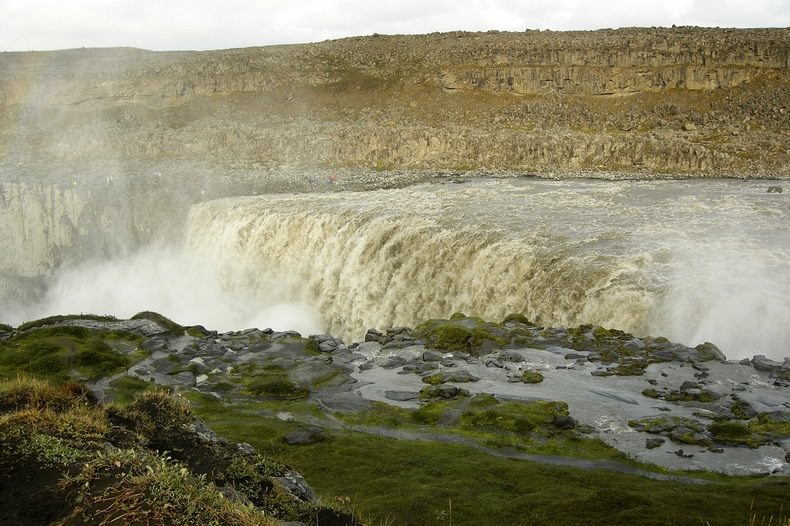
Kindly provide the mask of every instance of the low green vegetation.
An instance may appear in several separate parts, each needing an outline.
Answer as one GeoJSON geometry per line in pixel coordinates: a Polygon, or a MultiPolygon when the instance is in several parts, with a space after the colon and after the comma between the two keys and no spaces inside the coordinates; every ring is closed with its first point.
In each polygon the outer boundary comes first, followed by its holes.
{"type": "MultiPolygon", "coordinates": [[[[213,429],[235,440],[243,440],[297,468],[327,500],[349,503],[373,524],[410,525],[452,524],[457,525],[506,524],[550,525],[555,526],[584,524],[677,526],[760,524],[759,520],[786,517],[787,495],[785,482],[772,479],[732,479],[713,476],[711,482],[697,485],[652,479],[600,469],[589,470],[547,465],[492,456],[470,445],[441,441],[406,441],[353,432],[339,431],[332,434],[331,440],[300,446],[287,446],[282,437],[300,427],[298,423],[263,417],[218,404],[212,408],[198,403],[196,409],[213,429]]],[[[516,418],[530,418],[518,410],[484,395],[470,399],[469,404],[484,413],[484,422],[494,428],[519,427],[516,418]],[[485,412],[499,405],[505,405],[500,413],[506,416],[513,410],[512,420],[489,420],[485,412]]],[[[367,425],[391,421],[410,426],[418,419],[405,410],[375,406],[367,425]],[[374,416],[381,408],[388,416],[374,416]]],[[[435,425],[438,414],[457,406],[453,401],[435,404],[423,414],[435,425]]],[[[548,415],[562,409],[547,402],[533,417],[538,425],[545,425],[548,415]]]]}
{"type": "Polygon", "coordinates": [[[122,376],[110,382],[110,389],[111,387],[114,402],[120,404],[127,404],[132,402],[138,394],[145,392],[154,390],[158,388],[155,384],[140,379],[135,377],[126,376],[122,376]]]}
{"type": "Polygon", "coordinates": [[[16,328],[19,332],[23,332],[38,328],[50,326],[64,322],[78,319],[83,320],[87,320],[103,322],[107,322],[118,321],[114,316],[87,314],[80,314],[78,315],[57,315],[27,322],[20,325],[16,328]]]}
{"type": "Polygon", "coordinates": [[[134,315],[131,319],[135,320],[142,319],[152,321],[169,330],[171,333],[179,335],[184,333],[185,328],[177,323],[159,313],[148,311],[144,311],[134,315]]]}
{"type": "Polygon", "coordinates": [[[0,378],[10,378],[21,372],[36,375],[37,377],[63,381],[76,378],[94,378],[110,375],[123,370],[142,357],[141,353],[129,352],[136,349],[140,338],[129,333],[105,331],[101,333],[83,327],[63,326],[49,326],[42,328],[31,328],[24,332],[17,331],[10,339],[0,340],[0,378]]]}
{"type": "Polygon", "coordinates": [[[204,477],[195,475],[168,457],[146,451],[126,450],[118,450],[97,455],[83,467],[76,476],[64,480],[64,490],[74,494],[79,503],[66,518],[66,523],[81,521],[90,524],[221,524],[274,526],[281,523],[272,517],[267,517],[257,509],[230,500],[204,477]]]}
{"type": "MultiPolygon", "coordinates": [[[[266,524],[270,518],[313,524],[429,525],[526,524],[532,525],[611,524],[700,525],[787,524],[787,484],[783,479],[735,478],[694,473],[700,484],[653,480],[635,473],[662,474],[658,468],[640,465],[590,435],[570,417],[566,403],[552,400],[514,401],[466,391],[451,384],[478,380],[447,368],[424,376],[425,385],[415,410],[377,402],[334,413],[315,402],[316,391],[343,378],[331,367],[295,372],[307,360],[319,361],[306,338],[283,338],[272,353],[260,352],[224,372],[210,371],[174,353],[160,359],[164,370],[208,374],[201,391],[186,388],[177,397],[148,381],[122,375],[110,382],[106,392],[115,402],[108,406],[99,405],[88,388],[73,380],[103,377],[121,372],[143,356],[140,339],[127,333],[42,325],[0,340],[0,413],[0,487],[56,474],[61,484],[49,487],[43,501],[58,511],[64,523],[266,524]],[[272,480],[288,472],[288,465],[302,473],[321,498],[318,504],[297,503],[272,480]],[[196,414],[231,443],[198,441],[189,430],[202,428],[195,420],[196,414]],[[253,444],[260,454],[241,457],[235,441],[253,444]],[[561,458],[600,467],[581,469],[551,464],[561,458]],[[319,437],[308,441],[290,440],[301,433],[319,437]],[[540,455],[541,463],[517,459],[540,455]],[[230,487],[223,498],[216,487],[230,487]],[[630,473],[607,470],[610,465],[630,473]]],[[[734,401],[730,410],[734,419],[654,417],[629,422],[636,429],[683,443],[712,448],[721,445],[752,447],[790,436],[790,425],[781,414],[757,413],[747,403],[734,401]]],[[[429,320],[413,333],[444,352],[484,353],[520,338],[567,341],[568,333],[537,327],[521,316],[511,315],[500,325],[457,314],[446,320],[429,320]]],[[[623,344],[632,336],[592,325],[570,331],[581,345],[593,345],[603,361],[637,370],[646,358],[623,344]]],[[[703,389],[689,383],[676,393],[705,404],[703,389]]],[[[519,380],[538,384],[544,377],[536,370],[525,370],[519,380]]],[[[669,400],[676,392],[650,388],[642,394],[669,400]]],[[[36,516],[26,503],[19,513],[36,516]]],[[[164,323],[155,313],[140,313],[164,323]]]]}
{"type": "Polygon", "coordinates": [[[289,476],[291,468],[253,452],[240,452],[234,445],[193,431],[196,419],[187,400],[160,389],[141,392],[129,404],[101,406],[84,385],[72,383],[54,383],[21,376],[16,379],[0,382],[0,488],[13,488],[19,492],[13,503],[5,501],[14,492],[0,491],[1,516],[12,523],[48,524],[54,521],[64,524],[197,524],[272,525],[290,521],[313,526],[321,524],[360,524],[353,513],[315,501],[298,498],[277,478],[289,476]]]}

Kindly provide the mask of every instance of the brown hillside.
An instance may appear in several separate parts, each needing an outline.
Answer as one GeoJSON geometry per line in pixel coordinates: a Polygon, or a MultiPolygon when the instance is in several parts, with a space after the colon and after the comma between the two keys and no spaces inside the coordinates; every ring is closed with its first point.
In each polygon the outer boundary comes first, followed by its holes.
{"type": "Polygon", "coordinates": [[[686,28],[659,29],[653,28],[586,32],[452,33],[415,36],[367,36],[310,44],[196,52],[152,52],[135,49],[92,49],[0,54],[0,161],[9,166],[32,159],[62,162],[125,161],[199,161],[254,170],[287,166],[439,169],[444,170],[500,170],[558,175],[597,172],[719,176],[724,175],[790,177],[787,131],[790,127],[790,28],[749,30],[686,28]]]}

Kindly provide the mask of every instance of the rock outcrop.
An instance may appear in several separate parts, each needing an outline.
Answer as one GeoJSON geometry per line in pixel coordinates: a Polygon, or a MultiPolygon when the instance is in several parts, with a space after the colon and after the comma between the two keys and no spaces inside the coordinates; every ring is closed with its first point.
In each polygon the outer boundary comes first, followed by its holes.
{"type": "Polygon", "coordinates": [[[687,28],[590,31],[586,32],[452,33],[416,36],[376,35],[310,44],[200,52],[152,52],[136,49],[89,49],[0,54],[0,136],[2,160],[12,165],[34,158],[55,162],[207,161],[231,170],[257,171],[298,167],[347,167],[522,171],[559,176],[572,173],[769,176],[787,179],[788,80],[790,60],[788,28],[748,30],[687,28]]]}

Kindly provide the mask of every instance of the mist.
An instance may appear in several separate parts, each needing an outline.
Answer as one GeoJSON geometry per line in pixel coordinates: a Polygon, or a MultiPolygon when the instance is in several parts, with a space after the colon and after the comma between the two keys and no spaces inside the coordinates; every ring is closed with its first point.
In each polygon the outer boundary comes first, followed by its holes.
{"type": "Polygon", "coordinates": [[[268,289],[250,290],[230,285],[204,261],[187,255],[181,249],[152,244],[126,256],[103,260],[90,260],[58,272],[52,277],[45,297],[32,308],[36,317],[69,313],[87,313],[128,318],[139,312],[149,310],[158,312],[183,325],[204,325],[208,328],[223,331],[240,330],[246,328],[271,328],[278,331],[295,330],[304,335],[320,333],[323,327],[319,313],[310,306],[290,300],[279,292],[275,283],[268,289]]]}
{"type": "Polygon", "coordinates": [[[790,279],[782,255],[748,241],[747,237],[720,237],[704,242],[693,242],[681,236],[676,241],[672,268],[665,291],[658,302],[655,315],[648,323],[648,332],[691,345],[708,341],[720,347],[730,359],[738,359],[760,354],[779,360],[789,356],[788,334],[790,317],[790,279]]]}

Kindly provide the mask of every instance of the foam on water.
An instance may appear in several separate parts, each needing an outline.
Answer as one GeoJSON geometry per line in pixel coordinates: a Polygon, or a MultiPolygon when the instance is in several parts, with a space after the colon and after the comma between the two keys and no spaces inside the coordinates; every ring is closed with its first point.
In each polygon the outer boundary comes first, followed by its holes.
{"type": "Polygon", "coordinates": [[[692,345],[705,341],[717,343],[731,359],[761,353],[779,359],[790,354],[790,195],[765,193],[765,183],[733,181],[548,181],[529,179],[483,179],[460,184],[427,184],[403,189],[362,192],[308,193],[225,199],[194,205],[187,220],[183,243],[172,241],[168,248],[149,247],[133,255],[108,261],[86,262],[57,276],[37,313],[96,312],[125,316],[141,310],[158,310],[183,323],[198,323],[224,330],[266,325],[308,333],[326,330],[347,339],[360,339],[367,327],[412,326],[427,318],[446,317],[457,311],[497,321],[511,312],[522,312],[535,322],[571,326],[589,322],[645,335],[660,335],[692,345]]]}

